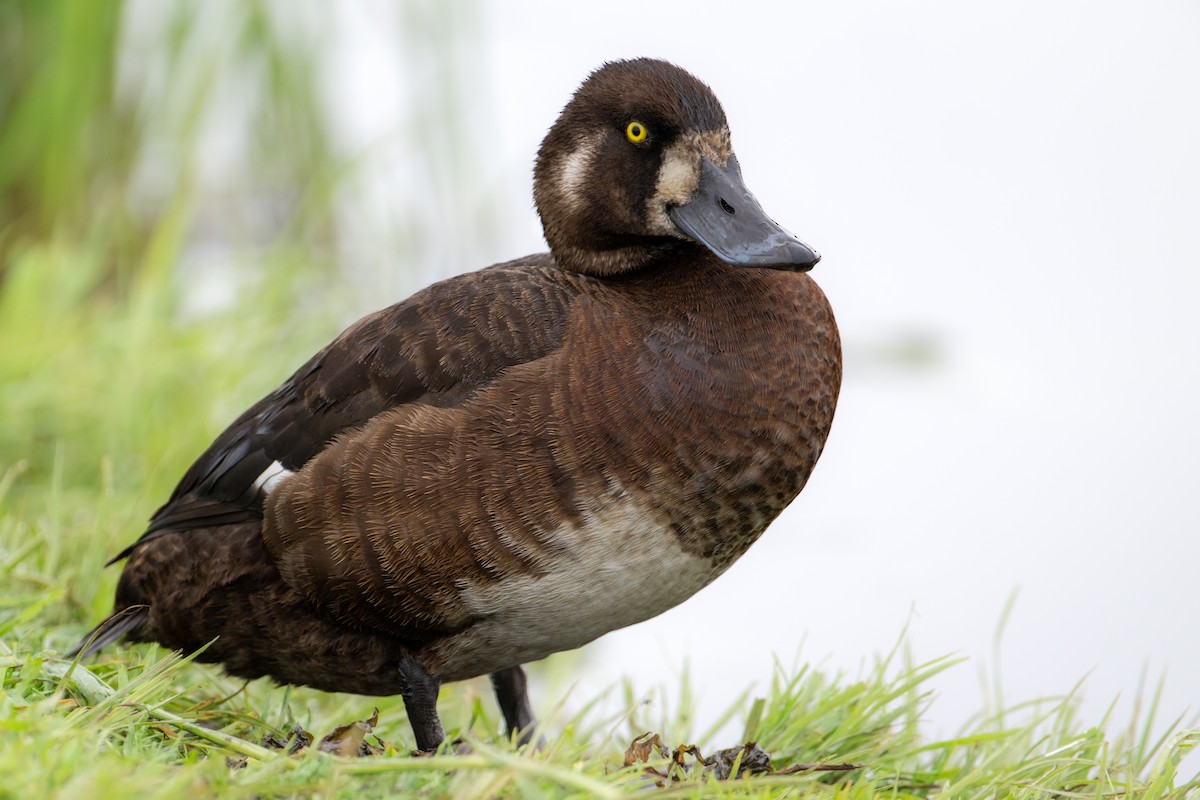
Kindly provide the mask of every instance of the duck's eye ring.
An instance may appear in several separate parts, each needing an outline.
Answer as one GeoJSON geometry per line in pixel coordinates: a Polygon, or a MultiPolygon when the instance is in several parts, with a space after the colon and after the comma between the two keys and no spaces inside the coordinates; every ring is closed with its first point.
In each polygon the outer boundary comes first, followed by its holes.
{"type": "Polygon", "coordinates": [[[638,121],[635,120],[628,123],[625,131],[628,139],[634,143],[640,143],[646,140],[648,133],[646,126],[638,121]]]}

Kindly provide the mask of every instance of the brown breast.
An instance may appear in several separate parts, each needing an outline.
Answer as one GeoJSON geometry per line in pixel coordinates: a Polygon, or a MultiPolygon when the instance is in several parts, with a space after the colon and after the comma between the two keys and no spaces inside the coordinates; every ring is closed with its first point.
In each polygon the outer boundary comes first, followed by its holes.
{"type": "MultiPolygon", "coordinates": [[[[701,262],[652,270],[626,279],[606,281],[546,270],[531,272],[530,280],[559,282],[573,291],[562,345],[543,358],[511,368],[457,408],[403,405],[337,441],[271,492],[263,534],[287,582],[344,623],[418,643],[467,634],[484,617],[549,602],[538,588],[594,568],[579,562],[584,534],[590,559],[604,558],[604,531],[584,525],[588,517],[627,499],[649,531],[669,531],[653,547],[684,554],[699,564],[683,597],[728,567],[800,491],[817,460],[832,422],[840,381],[840,344],[831,311],[817,285],[803,274],[729,267],[710,257],[701,262]],[[484,590],[492,590],[486,609],[478,600],[484,590]]],[[[584,618],[590,637],[631,621],[594,598],[584,618]]],[[[645,618],[684,598],[658,591],[634,616],[645,618]]],[[[504,667],[477,652],[472,667],[482,670],[504,667]]],[[[520,657],[557,648],[557,641],[538,641],[520,657]]],[[[629,547],[620,530],[612,532],[612,548],[629,547]]],[[[580,643],[565,634],[564,647],[580,643]]]]}

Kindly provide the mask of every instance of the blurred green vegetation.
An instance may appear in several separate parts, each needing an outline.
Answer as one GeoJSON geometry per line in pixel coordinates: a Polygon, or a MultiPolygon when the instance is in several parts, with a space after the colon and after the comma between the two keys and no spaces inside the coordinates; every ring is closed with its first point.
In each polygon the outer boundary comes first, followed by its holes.
{"type": "MultiPolygon", "coordinates": [[[[350,266],[374,284],[380,262],[393,274],[416,259],[386,259],[394,250],[410,256],[423,239],[412,224],[363,226],[360,202],[345,199],[391,150],[419,145],[430,177],[471,173],[470,139],[460,113],[472,84],[460,63],[476,32],[469,3],[410,2],[396,8],[357,8],[375,33],[397,44],[397,81],[412,91],[411,125],[398,122],[385,141],[347,145],[333,94],[350,88],[330,83],[347,46],[344,12],[310,0],[283,3],[264,0],[8,0],[0,5],[0,412],[0,472],[20,462],[24,477],[12,485],[10,504],[57,472],[64,490],[95,491],[105,463],[144,494],[138,513],[144,518],[216,432],[337,332],[355,306],[350,266]],[[343,262],[349,245],[370,262],[366,271],[343,262]]],[[[440,199],[432,189],[411,195],[427,205],[440,199]]],[[[365,301],[382,305],[375,291],[365,301]]]]}
{"type": "Polygon", "coordinates": [[[265,185],[278,191],[290,214],[311,211],[288,235],[315,241],[326,230],[321,209],[301,202],[320,190],[335,168],[328,118],[314,89],[324,50],[316,44],[316,27],[293,24],[279,5],[262,2],[97,3],[86,0],[17,0],[0,6],[0,258],[5,271],[24,248],[47,243],[86,248],[93,261],[89,291],[128,291],[143,273],[170,270],[187,241],[199,202],[221,193],[229,201],[265,185]],[[223,171],[235,179],[206,189],[210,197],[198,198],[197,182],[208,168],[202,135],[215,131],[230,143],[223,171]]]}
{"type": "Polygon", "coordinates": [[[26,492],[38,493],[53,478],[59,492],[95,493],[105,479],[138,488],[137,515],[111,533],[119,541],[136,535],[140,522],[213,433],[333,333],[334,322],[303,302],[317,281],[332,272],[329,184],[338,169],[328,118],[314,89],[325,51],[314,43],[317,27],[295,24],[278,3],[244,2],[123,3],[80,0],[21,0],[0,5],[0,410],[0,470],[19,471],[7,501],[19,509],[26,492]],[[191,254],[202,246],[219,247],[233,263],[253,262],[251,274],[239,276],[239,295],[205,317],[183,313],[196,304],[196,276],[182,269],[191,254]],[[214,164],[210,136],[220,134],[223,163],[214,164]],[[308,326],[292,324],[295,309],[308,311],[308,326]],[[271,219],[268,225],[247,225],[242,217],[271,219]]]}
{"type": "MultiPolygon", "coordinates": [[[[0,4],[0,416],[0,527],[9,545],[45,568],[36,570],[46,622],[96,620],[111,601],[112,570],[101,570],[102,561],[133,538],[191,460],[226,423],[335,333],[339,320],[313,300],[336,274],[332,192],[342,168],[329,114],[316,90],[330,50],[317,42],[322,26],[294,16],[293,7],[259,0],[173,3],[21,0],[0,4]],[[197,252],[218,252],[203,269],[195,266],[197,252]],[[237,291],[212,291],[214,282],[234,283],[237,291]]],[[[29,599],[18,594],[4,601],[14,607],[29,599]]]]}

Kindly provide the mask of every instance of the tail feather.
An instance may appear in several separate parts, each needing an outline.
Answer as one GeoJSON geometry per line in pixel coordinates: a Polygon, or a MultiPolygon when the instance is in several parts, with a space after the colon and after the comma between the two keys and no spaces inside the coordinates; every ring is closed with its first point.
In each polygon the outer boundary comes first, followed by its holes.
{"type": "Polygon", "coordinates": [[[67,658],[85,657],[94,653],[144,625],[149,619],[150,605],[139,604],[125,607],[111,614],[91,631],[67,654],[67,658]]]}

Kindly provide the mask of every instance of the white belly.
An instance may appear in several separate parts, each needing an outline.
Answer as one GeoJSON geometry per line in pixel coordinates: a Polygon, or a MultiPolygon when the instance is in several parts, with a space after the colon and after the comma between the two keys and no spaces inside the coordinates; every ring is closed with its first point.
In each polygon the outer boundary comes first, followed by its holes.
{"type": "Polygon", "coordinates": [[[435,672],[445,681],[459,680],[540,659],[552,653],[579,647],[610,631],[648,619],[682,602],[714,579],[722,571],[709,560],[685,553],[671,530],[622,496],[595,513],[586,514],[582,524],[565,526],[553,535],[564,550],[543,566],[547,573],[539,577],[522,576],[483,586],[463,587],[462,600],[480,620],[464,632],[439,642],[431,649],[438,664],[435,672]]]}

